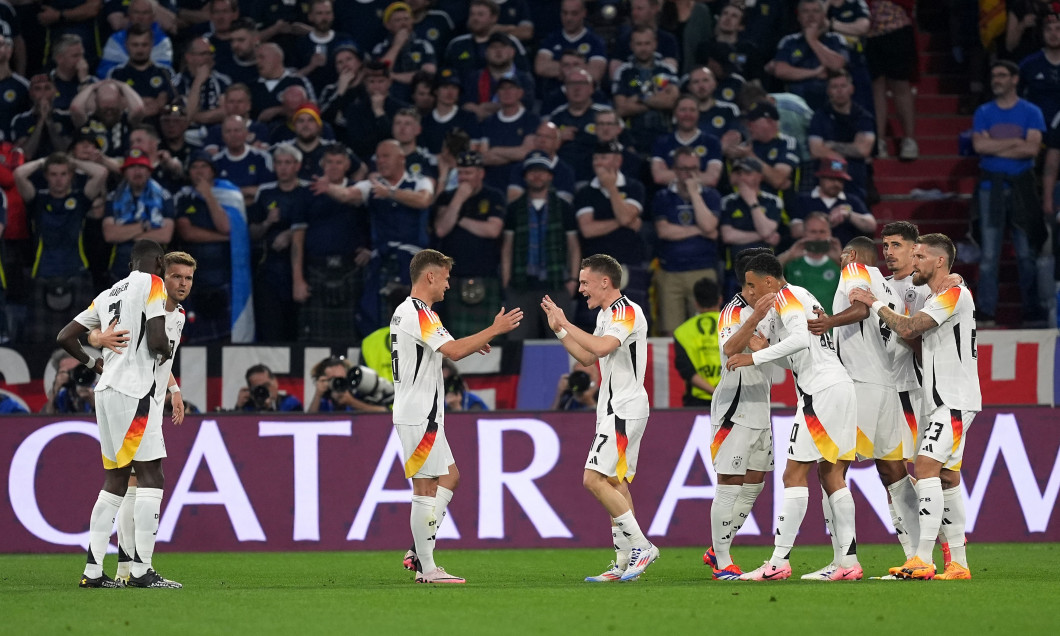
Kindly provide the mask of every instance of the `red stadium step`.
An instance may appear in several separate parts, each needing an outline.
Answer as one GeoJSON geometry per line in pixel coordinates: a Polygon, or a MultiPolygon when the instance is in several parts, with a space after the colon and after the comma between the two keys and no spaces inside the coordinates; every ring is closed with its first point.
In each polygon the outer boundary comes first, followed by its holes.
{"type": "Polygon", "coordinates": [[[903,220],[915,223],[927,220],[956,220],[967,225],[971,203],[971,199],[953,199],[932,201],[909,199],[887,199],[873,207],[873,213],[880,223],[903,220]]]}
{"type": "Polygon", "coordinates": [[[975,184],[975,177],[971,176],[959,177],[943,177],[931,175],[926,175],[918,177],[876,177],[875,183],[880,194],[884,196],[889,195],[909,196],[913,189],[927,190],[938,189],[945,193],[972,194],[975,184]]]}
{"type": "MultiPolygon", "coordinates": [[[[949,135],[939,136],[941,135],[922,134],[918,131],[916,138],[920,151],[921,157],[940,156],[956,156],[959,150],[958,141],[958,137],[949,135]]],[[[897,143],[894,139],[888,139],[888,151],[890,155],[894,156],[898,150],[897,143]]]]}
{"type": "MultiPolygon", "coordinates": [[[[960,133],[972,128],[972,117],[968,116],[940,115],[925,115],[918,113],[915,119],[917,135],[934,136],[952,136],[955,140],[960,133]]],[[[888,126],[890,131],[901,131],[901,126],[896,117],[891,116],[888,120],[888,126]]]]}
{"type": "Polygon", "coordinates": [[[917,89],[920,95],[942,94],[953,95],[958,95],[967,92],[968,88],[968,79],[966,75],[962,74],[954,74],[949,73],[945,74],[923,74],[916,83],[917,89]]]}
{"type": "Polygon", "coordinates": [[[876,160],[875,165],[875,172],[876,178],[894,178],[930,176],[935,177],[956,177],[975,176],[978,172],[978,162],[976,158],[948,157],[922,157],[915,161],[905,162],[894,159],[876,160]]]}
{"type": "Polygon", "coordinates": [[[918,115],[941,115],[958,116],[958,110],[960,97],[956,95],[918,95],[915,104],[915,110],[918,115]]]}

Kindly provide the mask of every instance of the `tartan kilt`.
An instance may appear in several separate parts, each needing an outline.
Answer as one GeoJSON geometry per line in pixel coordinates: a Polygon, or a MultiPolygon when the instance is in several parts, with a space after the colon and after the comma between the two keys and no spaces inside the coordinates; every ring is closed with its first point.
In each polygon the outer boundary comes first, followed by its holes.
{"type": "Polygon", "coordinates": [[[478,332],[491,325],[501,305],[501,294],[499,278],[483,277],[454,278],[450,282],[450,288],[440,312],[444,327],[457,339],[462,338],[478,332]],[[470,303],[466,301],[462,292],[469,280],[481,283],[485,292],[482,300],[470,303]]]}

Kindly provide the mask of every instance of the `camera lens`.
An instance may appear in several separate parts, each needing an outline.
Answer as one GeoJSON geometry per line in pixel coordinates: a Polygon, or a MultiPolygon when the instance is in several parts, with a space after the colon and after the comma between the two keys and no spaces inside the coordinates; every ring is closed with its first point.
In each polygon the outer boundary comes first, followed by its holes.
{"type": "Polygon", "coordinates": [[[268,386],[264,384],[253,387],[251,390],[252,397],[256,403],[263,404],[270,400],[271,394],[268,386]]]}
{"type": "Polygon", "coordinates": [[[581,371],[572,371],[568,377],[568,385],[571,391],[577,393],[583,392],[589,388],[591,384],[591,379],[587,372],[581,371]]]}
{"type": "Polygon", "coordinates": [[[330,379],[328,387],[332,393],[342,393],[348,391],[351,385],[349,380],[345,377],[335,377],[330,379]]]}
{"type": "Polygon", "coordinates": [[[96,379],[96,375],[93,370],[85,366],[77,366],[71,372],[70,377],[77,386],[87,387],[93,385],[96,379]]]}

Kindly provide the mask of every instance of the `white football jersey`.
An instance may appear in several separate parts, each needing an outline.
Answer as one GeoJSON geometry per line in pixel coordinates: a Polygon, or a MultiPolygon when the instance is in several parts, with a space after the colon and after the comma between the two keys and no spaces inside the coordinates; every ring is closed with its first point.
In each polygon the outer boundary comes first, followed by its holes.
{"type": "Polygon", "coordinates": [[[444,401],[445,395],[442,371],[443,354],[437,351],[440,347],[454,339],[428,304],[409,296],[396,310],[390,322],[392,366],[395,395],[393,410],[393,422],[400,425],[418,425],[433,421],[442,423],[444,415],[444,401]]]}
{"type": "Polygon", "coordinates": [[[938,325],[923,334],[922,355],[924,374],[924,403],[965,411],[978,411],[982,409],[981,391],[978,374],[976,327],[974,316],[974,304],[971,292],[962,285],[947,290],[938,295],[929,298],[922,311],[932,317],[938,325]]]}
{"type": "MultiPolygon", "coordinates": [[[[922,387],[922,371],[911,347],[901,337],[896,337],[893,367],[895,387],[899,391],[919,391],[922,387]]],[[[896,311],[906,316],[913,316],[924,307],[928,297],[931,293],[929,288],[925,285],[913,285],[912,281],[913,277],[911,274],[900,280],[892,276],[887,279],[901,303],[896,311]]]]}
{"type": "MultiPolygon", "coordinates": [[[[160,405],[164,403],[166,393],[168,389],[168,384],[176,354],[177,347],[179,346],[183,327],[186,321],[185,313],[183,307],[179,303],[174,311],[167,311],[165,316],[167,337],[170,343],[172,354],[165,362],[158,364],[155,373],[155,386],[154,401],[160,405]]],[[[161,415],[161,409],[157,412],[161,415]]]]}
{"type": "Polygon", "coordinates": [[[721,354],[721,377],[711,400],[711,420],[716,425],[727,419],[748,428],[765,429],[770,427],[770,400],[771,384],[770,369],[756,366],[743,367],[731,372],[726,367],[727,357],[724,352],[725,343],[736,334],[753,313],[753,309],[740,294],[736,294],[720,313],[718,335],[721,354]]]}
{"type": "Polygon", "coordinates": [[[612,412],[624,419],[648,418],[649,412],[648,396],[644,386],[647,357],[647,322],[641,307],[623,296],[598,313],[595,336],[613,336],[621,342],[620,346],[606,356],[600,359],[601,381],[597,412],[598,418],[602,419],[612,412]]]}
{"type": "Polygon", "coordinates": [[[816,317],[813,308],[821,306],[811,293],[802,287],[787,284],[777,294],[768,321],[769,340],[776,343],[753,354],[754,363],[758,365],[787,357],[798,390],[802,393],[814,394],[833,385],[852,381],[836,354],[834,344],[830,335],[814,336],[808,330],[807,321],[816,317]]]}
{"type": "Polygon", "coordinates": [[[165,307],[167,296],[163,281],[160,277],[135,270],[130,275],[99,294],[88,308],[75,317],[76,321],[90,330],[97,327],[105,330],[114,318],[118,318],[117,328],[128,331],[128,345],[120,355],[109,350],[103,351],[104,369],[95,390],[110,388],[140,400],[149,394],[155,379],[155,371],[158,364],[157,357],[150,353],[146,340],[146,322],[154,318],[165,316],[165,307]]]}
{"type": "MultiPolygon", "coordinates": [[[[839,327],[833,330],[837,354],[853,381],[894,387],[893,363],[896,335],[870,311],[868,317],[856,323],[839,327]]],[[[850,263],[842,269],[839,285],[832,304],[833,315],[837,315],[851,306],[848,295],[853,289],[862,288],[870,290],[877,299],[895,311],[901,312],[902,302],[877,268],[857,263],[850,263]]]]}

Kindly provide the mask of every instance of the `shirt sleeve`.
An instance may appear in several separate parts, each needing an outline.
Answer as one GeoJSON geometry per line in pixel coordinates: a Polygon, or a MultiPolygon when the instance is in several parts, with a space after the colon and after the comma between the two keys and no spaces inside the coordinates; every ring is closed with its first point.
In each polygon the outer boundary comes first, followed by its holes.
{"type": "Polygon", "coordinates": [[[924,306],[920,311],[927,314],[935,321],[937,325],[941,325],[955,313],[956,307],[964,288],[961,286],[957,286],[927,300],[924,306]]]}
{"type": "Polygon", "coordinates": [[[93,302],[84,310],[75,317],[74,321],[91,330],[95,328],[102,328],[101,322],[97,312],[95,302],[93,302]]]}
{"type": "Polygon", "coordinates": [[[611,320],[601,336],[612,336],[618,339],[620,343],[624,343],[628,337],[632,334],[635,326],[636,310],[631,306],[623,306],[611,309],[611,320]]]}
{"type": "Polygon", "coordinates": [[[808,329],[802,305],[789,290],[783,290],[778,296],[773,308],[780,316],[788,335],[780,342],[752,354],[752,359],[756,365],[786,357],[810,346],[810,333],[808,329]],[[783,306],[781,304],[782,298],[785,302],[783,306]]]}
{"type": "Polygon", "coordinates": [[[164,317],[167,295],[163,280],[159,276],[151,275],[145,306],[145,314],[147,320],[160,316],[164,317]]]}

